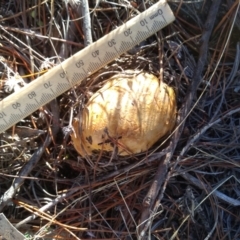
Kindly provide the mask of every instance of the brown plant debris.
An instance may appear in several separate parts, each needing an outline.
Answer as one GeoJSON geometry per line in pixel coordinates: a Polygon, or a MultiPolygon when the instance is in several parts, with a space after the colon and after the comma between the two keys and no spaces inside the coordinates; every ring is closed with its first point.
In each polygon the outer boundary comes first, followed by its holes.
{"type": "MultiPolygon", "coordinates": [[[[239,215],[240,177],[240,88],[239,1],[229,0],[215,1],[168,1],[175,15],[176,21],[118,58],[85,81],[43,107],[0,135],[0,209],[14,226],[25,235],[26,239],[147,239],[191,239],[195,240],[210,239],[240,239],[239,215]],[[124,156],[103,151],[97,152],[84,158],[77,153],[70,137],[72,133],[72,120],[86,107],[89,100],[114,74],[125,74],[128,69],[152,74],[174,89],[177,102],[177,124],[169,136],[156,142],[152,147],[141,153],[124,156]]],[[[97,40],[152,5],[156,1],[58,1],[17,1],[0,1],[0,74],[1,78],[0,93],[0,100],[18,90],[90,43],[97,40]],[[89,18],[82,19],[87,14],[89,18]]]]}

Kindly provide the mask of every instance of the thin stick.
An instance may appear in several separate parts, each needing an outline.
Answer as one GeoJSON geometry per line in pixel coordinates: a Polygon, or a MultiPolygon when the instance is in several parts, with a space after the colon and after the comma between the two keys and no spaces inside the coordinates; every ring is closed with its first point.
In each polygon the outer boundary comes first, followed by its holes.
{"type": "Polygon", "coordinates": [[[12,184],[10,188],[1,196],[0,201],[0,212],[2,211],[5,206],[9,203],[16,193],[17,191],[21,186],[24,182],[26,176],[28,176],[31,171],[40,159],[44,152],[46,148],[51,142],[51,137],[52,136],[48,135],[45,141],[41,147],[33,154],[31,158],[27,163],[28,164],[24,165],[20,172],[18,177],[15,179],[14,179],[12,184]]]}
{"type": "MultiPolygon", "coordinates": [[[[195,72],[194,73],[193,80],[187,95],[186,101],[183,105],[178,114],[177,122],[178,124],[178,128],[175,132],[172,140],[169,146],[171,147],[170,151],[166,155],[162,163],[160,163],[155,177],[149,192],[151,191],[151,199],[147,199],[150,205],[144,208],[142,212],[141,220],[145,220],[148,216],[148,221],[141,222],[139,229],[140,233],[139,239],[145,238],[146,232],[149,227],[151,223],[152,216],[156,213],[154,210],[158,209],[161,199],[156,200],[158,194],[162,185],[164,184],[164,180],[169,179],[170,177],[168,172],[169,164],[178,141],[180,137],[183,130],[186,118],[190,113],[192,103],[201,80],[202,73],[207,59],[208,44],[213,28],[218,10],[221,0],[217,0],[213,2],[209,11],[208,17],[205,23],[203,32],[201,40],[202,44],[200,48],[199,57],[195,72]],[[153,202],[157,202],[155,204],[152,209],[153,202]]],[[[164,188],[160,195],[162,199],[164,188]]]]}
{"type": "Polygon", "coordinates": [[[56,100],[52,100],[50,104],[53,114],[53,120],[54,122],[52,130],[51,129],[52,134],[53,135],[49,134],[48,135],[42,146],[38,148],[32,156],[30,160],[24,165],[20,171],[19,176],[15,179],[14,179],[12,184],[10,188],[1,196],[0,201],[0,212],[2,211],[5,206],[9,203],[23,183],[24,183],[25,179],[36,165],[47,148],[55,137],[59,129],[59,123],[58,125],[59,117],[59,113],[58,106],[56,100]]]}
{"type": "Polygon", "coordinates": [[[91,44],[93,42],[92,37],[91,26],[91,22],[89,10],[88,0],[82,0],[81,8],[82,12],[83,20],[83,30],[85,38],[84,39],[85,46],[87,46],[91,44]]]}

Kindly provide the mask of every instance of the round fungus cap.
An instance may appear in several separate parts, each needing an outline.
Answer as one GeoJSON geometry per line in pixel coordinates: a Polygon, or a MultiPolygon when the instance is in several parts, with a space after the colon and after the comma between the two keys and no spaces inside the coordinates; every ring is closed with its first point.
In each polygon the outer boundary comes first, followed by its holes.
{"type": "Polygon", "coordinates": [[[154,143],[172,130],[175,124],[176,118],[176,97],[173,89],[153,75],[146,72],[134,72],[130,71],[125,74],[119,74],[115,75],[106,81],[105,85],[95,93],[91,97],[82,111],[73,121],[73,126],[74,130],[71,136],[73,144],[75,148],[81,156],[92,155],[96,150],[109,152],[116,150],[118,155],[129,155],[139,153],[148,150],[154,143]]]}

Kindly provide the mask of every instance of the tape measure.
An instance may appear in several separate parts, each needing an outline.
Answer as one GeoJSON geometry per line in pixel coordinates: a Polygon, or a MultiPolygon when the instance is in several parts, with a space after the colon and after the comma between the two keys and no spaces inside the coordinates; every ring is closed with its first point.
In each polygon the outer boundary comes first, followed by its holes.
{"type": "Polygon", "coordinates": [[[52,69],[23,88],[7,97],[0,102],[0,133],[6,130],[41,107],[68,90],[77,84],[79,84],[85,79],[100,69],[125,52],[129,50],[170,23],[174,21],[175,18],[169,6],[165,0],[160,0],[160,1],[127,22],[92,44],[82,50],[52,69]]]}

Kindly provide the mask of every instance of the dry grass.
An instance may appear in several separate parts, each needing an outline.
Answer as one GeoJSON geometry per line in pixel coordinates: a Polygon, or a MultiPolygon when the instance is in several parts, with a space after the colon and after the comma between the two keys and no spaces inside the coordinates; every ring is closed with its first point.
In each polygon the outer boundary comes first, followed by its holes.
{"type": "MultiPolygon", "coordinates": [[[[239,181],[240,177],[240,63],[239,26],[238,1],[226,0],[221,3],[207,49],[201,48],[204,41],[200,35],[208,30],[204,26],[212,2],[205,1],[169,3],[178,20],[161,31],[162,45],[156,40],[161,34],[151,37],[101,70],[87,81],[66,93],[48,105],[43,107],[0,136],[0,183],[1,209],[11,222],[29,239],[187,239],[224,239],[235,240],[240,239],[239,215],[240,195],[239,181]],[[164,57],[164,81],[174,87],[178,98],[178,125],[175,132],[164,142],[160,141],[147,152],[136,156],[112,158],[111,154],[104,154],[85,159],[80,158],[71,144],[68,127],[72,112],[76,115],[92,93],[99,88],[104,80],[115,72],[119,72],[125,69],[139,69],[149,71],[161,77],[159,55],[164,57]],[[207,58],[199,77],[201,81],[194,90],[199,58],[203,50],[207,50],[207,58]],[[187,112],[182,111],[186,105],[190,107],[187,112]],[[34,162],[29,168],[28,162],[34,162]]],[[[55,0],[52,6],[49,1],[20,1],[2,1],[0,25],[1,31],[0,47],[1,63],[1,76],[0,99],[4,98],[24,85],[32,81],[46,70],[76,52],[84,48],[84,34],[80,13],[73,0],[68,2],[55,0]]],[[[94,0],[90,3],[93,42],[145,9],[141,2],[117,1],[105,1],[96,6],[94,0]]],[[[144,7],[148,8],[153,3],[147,0],[144,7]]]]}

